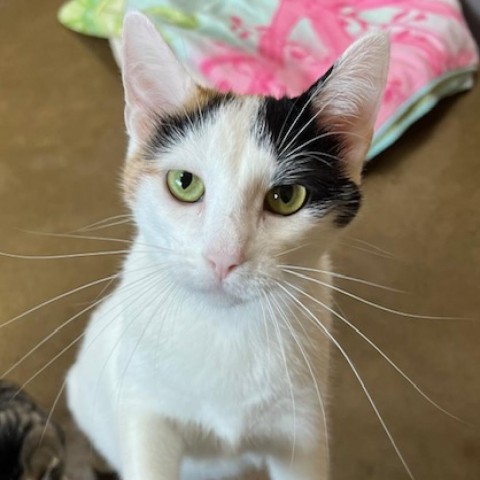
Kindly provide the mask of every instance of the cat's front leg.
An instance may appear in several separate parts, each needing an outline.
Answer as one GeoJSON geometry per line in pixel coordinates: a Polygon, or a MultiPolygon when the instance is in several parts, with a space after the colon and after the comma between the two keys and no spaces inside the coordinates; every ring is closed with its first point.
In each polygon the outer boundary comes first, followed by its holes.
{"type": "Polygon", "coordinates": [[[179,480],[181,461],[184,449],[183,441],[178,431],[174,429],[168,421],[152,413],[130,411],[119,418],[120,426],[119,430],[122,459],[122,465],[121,474],[122,480],[179,480]]]}
{"type": "Polygon", "coordinates": [[[291,456],[281,457],[270,456],[267,460],[268,469],[271,480],[328,480],[328,462],[326,462],[325,457],[321,452],[312,451],[295,454],[293,460],[291,456]]]}

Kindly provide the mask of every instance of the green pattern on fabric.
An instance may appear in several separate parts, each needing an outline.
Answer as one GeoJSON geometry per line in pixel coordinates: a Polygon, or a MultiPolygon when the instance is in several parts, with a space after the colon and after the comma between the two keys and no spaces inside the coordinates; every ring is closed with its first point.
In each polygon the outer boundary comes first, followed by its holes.
{"type": "Polygon", "coordinates": [[[121,31],[126,0],[71,0],[63,5],[58,14],[58,18],[61,23],[72,30],[85,34],[104,38],[108,38],[119,35],[121,31]]]}
{"type": "MultiPolygon", "coordinates": [[[[110,38],[120,35],[126,6],[127,0],[69,0],[60,10],[58,16],[60,22],[67,27],[80,33],[105,38],[110,38]]],[[[168,25],[177,27],[182,29],[189,30],[198,28],[199,24],[198,20],[195,15],[186,13],[181,10],[167,6],[152,6],[142,9],[156,24],[160,29],[162,25],[168,25]]]]}
{"type": "Polygon", "coordinates": [[[148,15],[155,24],[160,27],[165,24],[170,24],[170,25],[185,29],[198,29],[199,23],[196,17],[185,13],[179,10],[164,6],[159,6],[157,7],[152,7],[144,9],[143,12],[148,15]]]}

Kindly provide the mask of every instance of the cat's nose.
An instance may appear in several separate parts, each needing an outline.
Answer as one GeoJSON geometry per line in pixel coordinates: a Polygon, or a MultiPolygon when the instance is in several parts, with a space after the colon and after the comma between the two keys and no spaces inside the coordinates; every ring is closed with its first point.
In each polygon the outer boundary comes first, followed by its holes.
{"type": "Polygon", "coordinates": [[[223,281],[229,274],[243,262],[243,254],[239,252],[231,254],[227,253],[207,253],[205,256],[208,264],[215,274],[219,280],[223,281]]]}

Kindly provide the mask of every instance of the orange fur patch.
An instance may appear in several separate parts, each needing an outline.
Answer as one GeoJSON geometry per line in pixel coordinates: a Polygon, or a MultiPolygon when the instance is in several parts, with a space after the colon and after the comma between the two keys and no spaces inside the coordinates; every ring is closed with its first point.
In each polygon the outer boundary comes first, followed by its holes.
{"type": "Polygon", "coordinates": [[[219,92],[213,89],[197,85],[194,91],[190,95],[182,106],[182,114],[187,114],[203,107],[218,96],[219,92]]]}
{"type": "Polygon", "coordinates": [[[147,161],[144,153],[140,149],[129,157],[127,159],[123,170],[122,181],[122,188],[125,201],[130,204],[134,201],[136,192],[141,178],[147,175],[158,175],[158,170],[152,162],[147,161]]]}

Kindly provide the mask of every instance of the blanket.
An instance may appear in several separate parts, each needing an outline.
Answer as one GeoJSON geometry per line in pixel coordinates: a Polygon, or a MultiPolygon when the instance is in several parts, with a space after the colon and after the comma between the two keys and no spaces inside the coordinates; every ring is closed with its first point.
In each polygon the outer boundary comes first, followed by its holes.
{"type": "Polygon", "coordinates": [[[108,0],[70,0],[60,9],[59,18],[62,23],[78,32],[109,38],[120,37],[123,16],[128,9],[140,10],[149,16],[163,34],[181,60],[194,72],[216,88],[240,93],[294,96],[306,89],[331,66],[342,52],[357,38],[374,30],[388,30],[392,42],[391,63],[387,85],[375,130],[374,140],[368,158],[372,158],[393,143],[406,129],[438,103],[441,98],[471,88],[478,65],[478,54],[475,43],[464,19],[458,0],[254,0],[108,0]]]}

